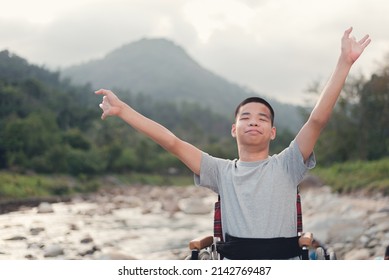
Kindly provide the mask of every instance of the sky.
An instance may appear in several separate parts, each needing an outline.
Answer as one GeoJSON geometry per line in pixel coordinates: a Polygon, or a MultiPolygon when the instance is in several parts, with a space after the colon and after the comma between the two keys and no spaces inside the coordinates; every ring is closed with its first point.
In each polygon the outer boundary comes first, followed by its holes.
{"type": "Polygon", "coordinates": [[[352,34],[358,40],[368,33],[373,41],[352,68],[350,75],[363,75],[368,78],[382,66],[389,51],[389,1],[385,0],[240,0],[60,0],[0,0],[0,50],[6,49],[26,59],[31,63],[56,71],[66,67],[101,58],[110,52],[122,46],[144,38],[167,38],[184,48],[191,57],[205,68],[229,81],[285,103],[302,104],[307,97],[307,89],[315,82],[325,83],[334,69],[340,50],[340,38],[348,27],[353,26],[352,34]]]}

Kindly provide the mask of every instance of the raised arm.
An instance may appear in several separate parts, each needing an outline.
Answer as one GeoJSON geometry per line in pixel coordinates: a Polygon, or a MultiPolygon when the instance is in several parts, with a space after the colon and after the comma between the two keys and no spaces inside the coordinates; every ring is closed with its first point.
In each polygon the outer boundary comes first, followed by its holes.
{"type": "Polygon", "coordinates": [[[322,130],[328,122],[332,113],[334,107],[343,87],[348,74],[353,64],[359,57],[370,42],[371,40],[368,35],[364,36],[359,42],[354,37],[350,37],[352,29],[351,27],[345,31],[341,41],[341,53],[334,71],[332,75],[323,90],[308,120],[297,135],[296,140],[305,161],[311,155],[322,130]]]}
{"type": "Polygon", "coordinates": [[[181,160],[184,164],[196,174],[200,174],[201,150],[175,136],[173,133],[163,126],[139,113],[118,98],[111,90],[101,89],[95,92],[96,94],[103,95],[103,100],[99,107],[103,110],[101,118],[104,119],[109,116],[118,116],[135,129],[149,137],[158,144],[181,160]]]}

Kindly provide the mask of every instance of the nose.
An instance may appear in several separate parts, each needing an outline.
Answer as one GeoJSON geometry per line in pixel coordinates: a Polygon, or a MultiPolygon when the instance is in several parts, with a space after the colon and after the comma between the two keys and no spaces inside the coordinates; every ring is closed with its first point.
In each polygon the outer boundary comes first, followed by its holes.
{"type": "Polygon", "coordinates": [[[250,120],[249,126],[258,126],[258,125],[253,119],[251,122],[250,120]]]}

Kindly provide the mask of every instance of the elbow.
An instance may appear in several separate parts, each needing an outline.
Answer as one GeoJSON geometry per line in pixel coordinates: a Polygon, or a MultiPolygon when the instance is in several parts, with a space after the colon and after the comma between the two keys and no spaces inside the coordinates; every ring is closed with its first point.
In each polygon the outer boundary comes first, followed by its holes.
{"type": "Polygon", "coordinates": [[[320,118],[310,118],[308,121],[312,126],[320,128],[324,128],[327,123],[326,121],[320,118]]]}
{"type": "Polygon", "coordinates": [[[311,114],[308,121],[311,125],[319,129],[323,129],[327,124],[330,118],[330,115],[318,114],[311,114]]]}
{"type": "Polygon", "coordinates": [[[308,127],[309,127],[313,130],[311,131],[315,131],[320,134],[323,129],[324,129],[327,123],[328,122],[324,119],[320,118],[310,117],[307,122],[308,127]]]}
{"type": "Polygon", "coordinates": [[[161,146],[166,150],[171,153],[176,154],[176,151],[180,141],[180,139],[174,136],[165,141],[161,146]]]}

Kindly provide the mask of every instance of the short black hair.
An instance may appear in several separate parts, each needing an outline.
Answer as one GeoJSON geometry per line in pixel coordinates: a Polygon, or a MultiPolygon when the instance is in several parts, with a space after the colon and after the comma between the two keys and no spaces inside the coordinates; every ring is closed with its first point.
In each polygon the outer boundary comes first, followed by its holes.
{"type": "Polygon", "coordinates": [[[271,123],[273,126],[274,122],[275,114],[273,109],[271,105],[264,99],[260,97],[249,97],[242,101],[237,107],[235,111],[235,120],[239,112],[240,108],[246,104],[256,102],[254,103],[259,103],[263,104],[270,110],[271,116],[271,123]]]}

